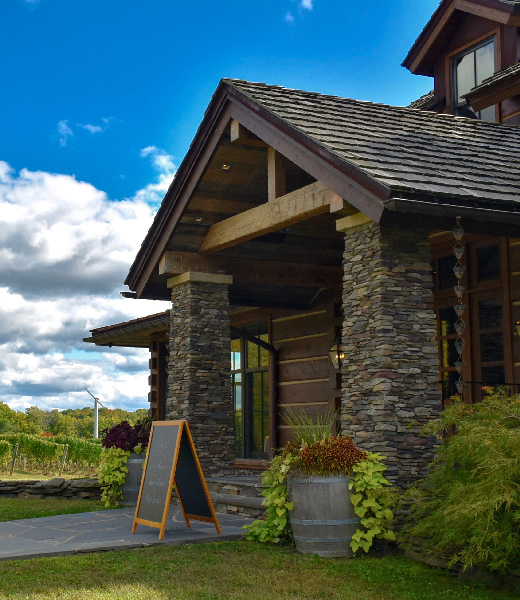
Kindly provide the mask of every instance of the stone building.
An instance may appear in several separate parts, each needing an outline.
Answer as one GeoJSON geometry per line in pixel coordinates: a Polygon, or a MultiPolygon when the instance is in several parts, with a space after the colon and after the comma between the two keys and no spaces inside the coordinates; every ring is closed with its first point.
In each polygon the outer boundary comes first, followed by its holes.
{"type": "Polygon", "coordinates": [[[424,473],[436,443],[418,435],[422,425],[439,414],[443,402],[460,388],[468,402],[479,401],[482,385],[506,384],[516,393],[520,382],[520,344],[514,323],[520,318],[520,129],[516,127],[520,114],[520,2],[501,0],[443,0],[402,63],[413,73],[434,77],[434,90],[408,107],[396,107],[224,78],[216,90],[195,137],[169,189],[125,281],[134,297],[172,300],[169,312],[93,330],[87,341],[102,345],[150,347],[150,408],[157,419],[188,419],[204,470],[210,475],[263,469],[270,452],[286,443],[291,434],[283,419],[287,406],[315,416],[331,408],[339,411],[342,430],[350,433],[359,446],[385,453],[391,479],[403,484],[424,473]],[[329,355],[331,348],[343,355],[342,369],[335,369],[329,355]]]}

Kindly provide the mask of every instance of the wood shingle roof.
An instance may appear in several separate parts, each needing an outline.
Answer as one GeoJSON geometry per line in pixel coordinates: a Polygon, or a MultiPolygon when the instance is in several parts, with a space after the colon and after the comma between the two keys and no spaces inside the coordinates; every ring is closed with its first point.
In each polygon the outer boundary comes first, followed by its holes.
{"type": "Polygon", "coordinates": [[[510,209],[520,209],[520,128],[413,109],[366,102],[239,80],[223,80],[228,84],[277,116],[343,160],[353,165],[388,188],[391,194],[409,198],[425,196],[447,199],[472,206],[493,203],[508,204],[510,209]]]}

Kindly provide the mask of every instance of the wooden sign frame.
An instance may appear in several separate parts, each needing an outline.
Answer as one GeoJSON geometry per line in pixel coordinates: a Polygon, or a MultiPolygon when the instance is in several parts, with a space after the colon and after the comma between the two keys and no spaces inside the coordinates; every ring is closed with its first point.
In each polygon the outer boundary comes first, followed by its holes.
{"type": "Polygon", "coordinates": [[[222,533],[210,496],[187,421],[153,421],[150,436],[136,508],[132,530],[135,534],[137,523],[160,529],[159,540],[163,540],[173,488],[174,484],[187,527],[191,527],[190,519],[214,523],[218,533],[222,533]],[[153,444],[154,431],[158,428],[177,426],[178,430],[175,446],[164,507],[161,521],[155,521],[139,517],[143,490],[146,482],[148,463],[153,444]],[[176,481],[176,475],[183,436],[187,440],[209,511],[210,516],[186,513],[185,505],[189,505],[190,499],[184,490],[178,488],[176,481]]]}

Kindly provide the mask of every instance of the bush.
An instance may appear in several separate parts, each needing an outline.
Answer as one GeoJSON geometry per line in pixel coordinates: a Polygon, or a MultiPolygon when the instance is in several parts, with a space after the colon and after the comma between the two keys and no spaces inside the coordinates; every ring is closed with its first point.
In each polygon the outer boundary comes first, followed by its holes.
{"type": "Polygon", "coordinates": [[[424,550],[431,555],[443,555],[449,558],[451,564],[461,563],[464,568],[476,566],[497,570],[518,568],[520,561],[520,396],[508,397],[504,391],[488,389],[486,398],[478,404],[468,405],[456,396],[452,405],[445,409],[440,419],[428,426],[425,431],[441,436],[447,431],[453,432],[438,450],[429,475],[409,494],[412,501],[410,518],[402,533],[404,543],[415,537],[426,539],[424,550]]]}
{"type": "Polygon", "coordinates": [[[12,460],[12,455],[11,444],[8,440],[0,439],[0,469],[6,469],[10,464],[12,460]]]}
{"type": "Polygon", "coordinates": [[[102,443],[103,448],[119,448],[119,449],[132,452],[136,447],[145,448],[148,444],[150,428],[147,423],[138,422],[134,427],[127,421],[123,421],[109,429],[103,430],[104,437],[102,443]]]}

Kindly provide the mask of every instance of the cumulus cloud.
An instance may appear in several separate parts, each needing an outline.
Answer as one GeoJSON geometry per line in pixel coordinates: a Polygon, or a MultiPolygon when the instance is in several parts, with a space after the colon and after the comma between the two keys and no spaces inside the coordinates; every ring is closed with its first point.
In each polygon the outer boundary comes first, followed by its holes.
{"type": "Polygon", "coordinates": [[[300,6],[305,9],[312,10],[313,8],[313,6],[314,0],[301,0],[301,2],[300,6]]]}
{"type": "Polygon", "coordinates": [[[60,146],[65,147],[67,144],[67,138],[74,135],[72,130],[68,124],[68,120],[61,120],[58,124],[58,131],[60,135],[59,140],[60,146]]]}
{"type": "Polygon", "coordinates": [[[285,15],[284,20],[289,23],[293,23],[295,19],[293,15],[289,10],[285,15]]]}
{"type": "Polygon", "coordinates": [[[151,222],[157,193],[165,185],[160,178],[174,167],[166,153],[152,146],[143,156],[150,157],[158,172],[158,181],[137,192],[134,197],[119,202],[110,200],[104,192],[71,176],[24,169],[17,173],[6,162],[0,161],[0,400],[19,410],[31,405],[47,408],[62,408],[87,405],[90,400],[82,388],[89,387],[109,406],[133,409],[147,406],[147,350],[115,348],[100,348],[81,342],[91,329],[164,310],[167,303],[123,299],[119,294],[125,275],[151,222]]]}
{"type": "Polygon", "coordinates": [[[173,162],[173,157],[164,151],[154,146],[148,146],[140,150],[140,156],[149,158],[158,176],[157,181],[148,185],[144,188],[136,193],[135,199],[146,199],[148,203],[158,204],[166,192],[176,172],[176,167],[173,162]]]}

